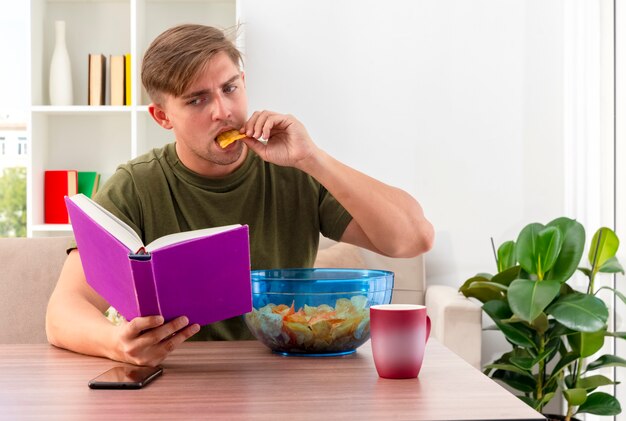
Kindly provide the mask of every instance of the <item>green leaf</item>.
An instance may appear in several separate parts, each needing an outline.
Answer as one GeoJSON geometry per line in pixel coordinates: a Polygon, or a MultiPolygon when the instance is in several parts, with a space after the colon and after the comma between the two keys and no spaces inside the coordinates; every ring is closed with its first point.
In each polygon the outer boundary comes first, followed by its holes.
{"type": "Polygon", "coordinates": [[[520,374],[528,377],[534,380],[534,377],[527,371],[516,366],[512,364],[492,363],[494,364],[489,364],[485,365],[484,369],[492,369],[508,371],[520,374]]]}
{"type": "Polygon", "coordinates": [[[580,388],[576,388],[572,389],[567,389],[563,391],[563,394],[568,403],[572,406],[578,406],[582,404],[586,401],[587,397],[587,390],[580,388]]]}
{"type": "Polygon", "coordinates": [[[559,353],[563,354],[567,353],[567,349],[564,353],[560,348],[564,346],[562,338],[552,338],[545,344],[544,349],[548,354],[546,357],[546,363],[548,363],[559,353]]]}
{"type": "Polygon", "coordinates": [[[508,341],[515,345],[523,347],[536,349],[536,345],[531,338],[531,336],[522,330],[514,326],[505,324],[499,325],[500,329],[508,341]]]}
{"type": "Polygon", "coordinates": [[[551,315],[560,323],[573,330],[581,332],[595,332],[605,328],[608,317],[608,309],[603,301],[594,296],[580,293],[576,293],[563,297],[561,297],[552,305],[545,312],[551,315]]]}
{"type": "Polygon", "coordinates": [[[617,366],[622,367],[626,367],[626,360],[620,357],[611,354],[607,354],[600,357],[596,360],[588,364],[586,370],[587,372],[598,369],[604,367],[617,366]]]}
{"type": "Polygon", "coordinates": [[[578,270],[584,274],[589,278],[591,278],[592,274],[591,270],[587,268],[581,267],[579,267],[578,270]]]}
{"type": "Polygon", "coordinates": [[[539,410],[549,402],[551,401],[555,394],[554,392],[549,392],[551,393],[546,393],[538,404],[538,407],[534,409],[539,410]]]}
{"type": "Polygon", "coordinates": [[[557,260],[551,270],[545,275],[544,279],[556,280],[562,283],[566,282],[574,273],[579,265],[584,251],[585,243],[585,231],[582,225],[578,222],[570,218],[562,217],[554,220],[547,224],[548,227],[557,227],[561,232],[563,239],[563,243],[557,260]]]}
{"type": "Polygon", "coordinates": [[[539,253],[538,248],[538,240],[537,242],[538,233],[545,227],[541,224],[537,223],[532,223],[523,228],[518,237],[516,244],[516,258],[522,268],[527,272],[533,274],[537,274],[537,264],[538,260],[537,257],[539,253]]]}
{"type": "Polygon", "coordinates": [[[568,366],[574,362],[579,358],[579,355],[573,352],[571,352],[562,356],[562,357],[557,363],[550,375],[549,381],[558,376],[561,371],[568,366]]]}
{"type": "Polygon", "coordinates": [[[599,272],[608,273],[620,273],[624,274],[625,273],[623,268],[616,257],[614,256],[605,261],[604,264],[601,265],[598,270],[599,272]]]}
{"type": "Polygon", "coordinates": [[[579,407],[577,413],[586,413],[605,416],[621,414],[621,407],[619,401],[614,397],[607,393],[601,392],[594,392],[588,396],[586,401],[581,405],[579,407]]]}
{"type": "Polygon", "coordinates": [[[549,357],[549,356],[552,352],[553,351],[549,348],[554,348],[554,345],[552,346],[548,345],[546,345],[544,351],[538,355],[537,356],[534,360],[534,364],[537,364],[542,361],[549,357]]]}
{"type": "Polygon", "coordinates": [[[538,411],[540,410],[540,406],[538,401],[529,397],[525,396],[516,396],[521,400],[528,406],[538,411]]]}
{"type": "Polygon", "coordinates": [[[510,284],[508,292],[508,299],[509,305],[514,314],[521,319],[531,323],[538,317],[559,293],[560,283],[552,280],[536,281],[521,279],[517,279],[510,284]]]}
{"type": "Polygon", "coordinates": [[[543,334],[548,330],[549,326],[549,322],[546,314],[542,312],[531,324],[531,327],[535,330],[540,334],[543,334]]]}
{"type": "Polygon", "coordinates": [[[589,263],[597,268],[601,267],[606,261],[615,256],[619,246],[619,240],[617,236],[610,228],[602,227],[596,231],[592,239],[588,255],[589,263]]]}
{"type": "Polygon", "coordinates": [[[582,357],[587,357],[596,353],[603,345],[606,331],[603,329],[599,331],[590,333],[580,332],[567,337],[569,343],[573,351],[577,353],[582,357]]]}
{"type": "Polygon", "coordinates": [[[553,338],[557,338],[574,333],[572,330],[564,326],[557,321],[551,318],[550,323],[550,328],[547,335],[547,339],[549,340],[553,338]]]}
{"type": "Polygon", "coordinates": [[[465,291],[464,290],[468,289],[471,284],[475,282],[485,282],[490,281],[490,277],[486,277],[481,274],[478,274],[468,279],[463,283],[459,289],[459,292],[463,293],[465,291]]]}
{"type": "Polygon", "coordinates": [[[626,304],[626,296],[622,293],[616,289],[607,286],[603,286],[596,291],[595,294],[597,294],[600,290],[607,289],[611,291],[625,304],[626,304]]]}
{"type": "Polygon", "coordinates": [[[511,311],[506,302],[497,300],[493,300],[484,304],[482,308],[492,319],[508,340],[513,344],[526,348],[535,348],[536,346],[529,333],[520,326],[520,327],[504,323],[501,320],[510,318],[512,315],[511,311]]]}
{"type": "Polygon", "coordinates": [[[517,347],[508,353],[504,354],[496,363],[504,362],[508,362],[515,365],[520,368],[532,374],[533,361],[535,357],[534,353],[531,353],[531,349],[517,347]]]}
{"type": "Polygon", "coordinates": [[[484,303],[482,307],[485,312],[495,321],[493,322],[498,322],[504,319],[508,319],[512,316],[512,312],[507,303],[503,301],[498,300],[495,300],[484,303]]]}
{"type": "Polygon", "coordinates": [[[543,279],[543,275],[549,271],[554,265],[560,252],[563,242],[562,235],[558,228],[554,227],[546,227],[538,233],[537,237],[538,247],[538,253],[537,257],[538,261],[538,274],[541,274],[540,278],[543,279]]]}
{"type": "Polygon", "coordinates": [[[503,294],[504,293],[508,290],[508,287],[499,283],[497,283],[490,281],[483,281],[479,282],[474,282],[469,285],[469,289],[483,288],[487,288],[499,293],[503,294]]]}
{"type": "Polygon", "coordinates": [[[542,353],[533,358],[528,352],[518,354],[510,357],[510,362],[517,367],[530,373],[532,372],[532,368],[544,360],[550,355],[552,350],[547,347],[542,353]]]}
{"type": "Polygon", "coordinates": [[[591,391],[599,387],[607,385],[619,384],[619,382],[615,382],[605,376],[601,375],[595,375],[587,377],[580,378],[578,382],[578,387],[586,389],[587,391],[591,391]]]}
{"type": "Polygon", "coordinates": [[[526,323],[513,314],[510,318],[501,320],[502,323],[510,324],[517,323],[526,323]]]}
{"type": "Polygon", "coordinates": [[[501,381],[511,387],[524,393],[529,393],[533,392],[536,388],[536,381],[532,379],[527,376],[516,373],[509,371],[500,370],[496,370],[490,377],[497,380],[501,381]]]}
{"type": "Polygon", "coordinates": [[[530,371],[534,365],[534,359],[531,357],[511,357],[510,362],[511,360],[511,363],[523,370],[530,371]]]}
{"type": "Polygon", "coordinates": [[[505,270],[515,266],[516,262],[515,247],[515,241],[507,241],[501,245],[498,249],[497,253],[498,259],[498,272],[501,272],[505,270]]]}
{"type": "Polygon", "coordinates": [[[491,278],[491,282],[493,282],[508,286],[509,286],[512,281],[518,278],[521,268],[520,266],[515,266],[507,269],[495,275],[491,278]]]}
{"type": "Polygon", "coordinates": [[[534,357],[534,354],[529,349],[525,348],[518,347],[514,347],[514,348],[507,352],[502,354],[502,355],[492,363],[503,363],[507,364],[510,363],[511,358],[518,357],[534,357]]]}
{"type": "Polygon", "coordinates": [[[573,294],[579,292],[575,290],[567,283],[562,283],[561,286],[559,294],[560,296],[564,296],[573,294]]]}
{"type": "Polygon", "coordinates": [[[476,276],[469,279],[460,287],[459,291],[465,296],[475,298],[484,303],[493,300],[503,300],[505,296],[503,292],[495,289],[488,285],[492,282],[484,276],[476,276]]]}

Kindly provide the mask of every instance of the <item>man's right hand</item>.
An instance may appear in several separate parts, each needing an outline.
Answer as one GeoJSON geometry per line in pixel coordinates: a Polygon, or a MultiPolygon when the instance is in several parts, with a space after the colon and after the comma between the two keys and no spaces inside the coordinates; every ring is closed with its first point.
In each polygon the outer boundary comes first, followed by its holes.
{"type": "Polygon", "coordinates": [[[119,335],[117,341],[116,354],[113,358],[120,361],[143,366],[157,366],[179,345],[200,330],[200,326],[196,324],[189,325],[187,317],[181,316],[165,324],[162,316],[136,317],[129,322],[124,322],[119,326],[117,331],[119,335]]]}
{"type": "Polygon", "coordinates": [[[190,325],[187,317],[180,317],[165,323],[162,316],[139,317],[116,326],[109,321],[103,313],[110,306],[101,296],[90,287],[86,281],[78,250],[73,250],[68,256],[56,286],[49,301],[46,317],[46,332],[51,345],[89,355],[105,357],[115,360],[139,365],[154,366],[159,364],[180,344],[199,331],[200,327],[196,324],[190,325]]]}

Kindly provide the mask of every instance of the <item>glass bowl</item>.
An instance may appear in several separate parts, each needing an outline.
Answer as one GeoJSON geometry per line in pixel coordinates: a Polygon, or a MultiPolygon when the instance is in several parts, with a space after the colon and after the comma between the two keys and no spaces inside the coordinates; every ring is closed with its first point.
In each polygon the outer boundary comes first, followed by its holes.
{"type": "Polygon", "coordinates": [[[361,269],[307,268],[303,269],[257,270],[251,272],[253,306],[253,310],[245,315],[246,324],[256,338],[276,353],[289,356],[336,356],[354,353],[359,346],[369,339],[369,308],[373,305],[391,303],[394,275],[390,271],[361,269]]]}

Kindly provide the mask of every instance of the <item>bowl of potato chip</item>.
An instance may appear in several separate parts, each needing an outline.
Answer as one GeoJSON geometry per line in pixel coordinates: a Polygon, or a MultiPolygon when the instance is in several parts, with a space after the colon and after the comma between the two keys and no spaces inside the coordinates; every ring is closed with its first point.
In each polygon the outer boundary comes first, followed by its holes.
{"type": "Polygon", "coordinates": [[[276,353],[289,356],[338,356],[354,353],[358,347],[369,339],[369,308],[373,305],[391,303],[394,278],[393,272],[380,270],[360,269],[307,268],[303,269],[258,270],[251,272],[253,306],[253,310],[245,315],[246,324],[256,338],[276,353]]]}

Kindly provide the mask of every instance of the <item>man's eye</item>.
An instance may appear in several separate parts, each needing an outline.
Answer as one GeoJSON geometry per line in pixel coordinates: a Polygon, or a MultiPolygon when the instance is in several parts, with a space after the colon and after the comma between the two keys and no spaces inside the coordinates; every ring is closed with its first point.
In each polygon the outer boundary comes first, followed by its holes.
{"type": "Polygon", "coordinates": [[[229,85],[225,87],[224,87],[223,91],[228,94],[232,93],[237,89],[236,85],[229,85]]]}
{"type": "Polygon", "coordinates": [[[200,97],[199,98],[195,98],[188,101],[187,104],[190,105],[199,105],[207,100],[205,99],[207,98],[200,97]]]}

